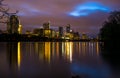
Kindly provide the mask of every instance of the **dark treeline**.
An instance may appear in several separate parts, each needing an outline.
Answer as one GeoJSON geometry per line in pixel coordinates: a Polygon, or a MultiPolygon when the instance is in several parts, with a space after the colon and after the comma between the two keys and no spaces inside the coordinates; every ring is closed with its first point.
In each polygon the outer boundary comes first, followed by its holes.
{"type": "Polygon", "coordinates": [[[120,48],[119,44],[120,46],[120,11],[113,11],[115,12],[111,12],[109,17],[108,18],[103,24],[103,26],[100,30],[100,38],[104,43],[104,47],[103,47],[106,51],[106,49],[109,50],[110,50],[109,53],[110,53],[111,52],[113,54],[113,52],[112,52],[110,51],[115,51],[114,52],[115,53],[119,53],[119,51],[118,51],[120,48]]]}
{"type": "Polygon", "coordinates": [[[108,20],[106,20],[103,24],[103,26],[100,30],[100,35],[101,39],[105,41],[110,41],[108,40],[112,41],[115,40],[119,41],[120,39],[119,35],[120,37],[120,11],[113,11],[115,12],[111,12],[109,18],[108,16],[108,20]]]}
{"type": "Polygon", "coordinates": [[[103,26],[100,30],[100,34],[99,32],[100,38],[103,42],[101,46],[101,55],[103,59],[107,62],[111,64],[111,66],[117,69],[118,70],[120,70],[120,11],[113,11],[115,12],[111,12],[110,15],[107,20],[103,23],[103,26]]]}

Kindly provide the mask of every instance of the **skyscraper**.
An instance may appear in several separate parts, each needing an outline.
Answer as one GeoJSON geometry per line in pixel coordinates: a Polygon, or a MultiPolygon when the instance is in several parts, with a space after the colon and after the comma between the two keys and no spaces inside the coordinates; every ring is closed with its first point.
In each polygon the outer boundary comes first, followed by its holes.
{"type": "Polygon", "coordinates": [[[22,34],[22,26],[20,22],[20,21],[19,19],[19,23],[18,32],[20,34],[22,34]]]}
{"type": "Polygon", "coordinates": [[[18,16],[14,15],[11,15],[9,19],[8,28],[7,29],[9,34],[16,34],[14,33],[18,34],[19,22],[18,16]]]}
{"type": "Polygon", "coordinates": [[[66,32],[69,33],[70,33],[70,24],[67,24],[66,28],[66,32]]]}
{"type": "Polygon", "coordinates": [[[62,37],[63,35],[63,27],[59,27],[59,37],[62,37]]]}
{"type": "Polygon", "coordinates": [[[48,23],[44,23],[43,26],[44,29],[50,29],[50,22],[46,22],[48,23]]]}

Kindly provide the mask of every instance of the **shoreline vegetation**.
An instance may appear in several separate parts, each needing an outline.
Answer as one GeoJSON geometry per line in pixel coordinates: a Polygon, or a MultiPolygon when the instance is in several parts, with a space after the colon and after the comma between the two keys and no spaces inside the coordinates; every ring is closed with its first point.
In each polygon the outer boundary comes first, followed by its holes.
{"type": "Polygon", "coordinates": [[[61,41],[59,42],[70,41],[74,41],[78,42],[76,41],[80,42],[78,41],[83,42],[96,41],[100,41],[102,40],[94,39],[69,39],[55,38],[50,38],[38,36],[30,36],[26,34],[0,34],[0,42],[20,42],[18,41],[23,42],[35,42],[40,41],[40,42],[44,41],[48,42],[46,41],[50,42],[48,41],[52,42],[56,41],[54,42],[59,41],[57,42],[61,41]]]}
{"type": "MultiPolygon", "coordinates": [[[[111,58],[113,57],[111,56],[116,56],[117,57],[117,55],[119,59],[120,55],[120,36],[119,38],[120,34],[120,11],[113,11],[115,12],[111,12],[109,18],[108,16],[107,22],[106,20],[103,24],[103,26],[100,30],[100,33],[99,34],[102,41],[103,39],[104,45],[105,46],[101,46],[102,48],[102,54],[104,57],[105,55],[107,59],[108,57],[111,58]]],[[[115,59],[117,60],[117,58],[114,58],[115,59]]]]}

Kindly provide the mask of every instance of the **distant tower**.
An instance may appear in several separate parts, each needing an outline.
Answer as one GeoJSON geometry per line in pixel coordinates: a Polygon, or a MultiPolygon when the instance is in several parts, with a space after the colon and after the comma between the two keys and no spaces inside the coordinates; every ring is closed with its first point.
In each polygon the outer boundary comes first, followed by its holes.
{"type": "Polygon", "coordinates": [[[69,33],[70,31],[70,24],[67,24],[66,28],[66,32],[69,33]]]}
{"type": "Polygon", "coordinates": [[[59,37],[62,37],[63,35],[63,27],[59,27],[59,37]]]}
{"type": "Polygon", "coordinates": [[[87,34],[83,33],[82,35],[82,39],[88,39],[88,38],[87,34]]]}
{"type": "Polygon", "coordinates": [[[9,34],[16,34],[14,33],[18,34],[19,22],[18,16],[14,15],[11,15],[9,21],[8,25],[8,29],[7,29],[9,34]]]}
{"type": "Polygon", "coordinates": [[[19,23],[18,32],[20,34],[22,34],[22,26],[20,22],[20,21],[19,19],[19,23]]]}
{"type": "Polygon", "coordinates": [[[44,23],[43,26],[44,29],[50,29],[50,22],[46,22],[48,23],[44,23]]]}

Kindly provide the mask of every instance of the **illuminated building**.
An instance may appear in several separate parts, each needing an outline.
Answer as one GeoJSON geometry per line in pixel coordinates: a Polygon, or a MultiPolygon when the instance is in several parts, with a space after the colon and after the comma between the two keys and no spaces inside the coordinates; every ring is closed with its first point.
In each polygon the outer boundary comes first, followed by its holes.
{"type": "Polygon", "coordinates": [[[19,21],[18,16],[14,15],[11,15],[9,21],[9,23],[7,25],[7,30],[9,34],[16,34],[14,33],[18,34],[18,30],[20,23],[19,25],[19,21]]]}
{"type": "Polygon", "coordinates": [[[33,34],[41,37],[44,37],[44,29],[42,28],[38,28],[33,30],[33,34]]]}
{"type": "Polygon", "coordinates": [[[30,35],[32,32],[28,30],[26,32],[27,35],[30,35]]]}
{"type": "Polygon", "coordinates": [[[35,29],[33,30],[33,34],[34,34],[41,37],[54,38],[55,36],[55,31],[51,29],[45,29],[39,28],[41,29],[35,29]]]}
{"type": "Polygon", "coordinates": [[[69,23],[66,27],[66,31],[64,37],[66,39],[72,40],[74,37],[74,35],[73,30],[70,29],[70,25],[69,23]]]}
{"type": "Polygon", "coordinates": [[[48,29],[44,30],[44,37],[50,38],[54,38],[55,36],[55,31],[51,29],[48,29]]]}
{"type": "Polygon", "coordinates": [[[59,32],[57,30],[56,34],[56,38],[59,38],[59,32]]]}
{"type": "Polygon", "coordinates": [[[70,32],[72,33],[65,33],[65,34],[64,38],[70,40],[74,39],[74,33],[70,32]]]}
{"type": "Polygon", "coordinates": [[[46,23],[43,24],[43,28],[38,28],[33,30],[33,34],[34,34],[41,37],[54,38],[56,33],[55,32],[54,30],[50,29],[50,22],[46,23]]]}
{"type": "Polygon", "coordinates": [[[59,27],[59,37],[60,39],[63,35],[63,27],[59,27]]]}
{"type": "Polygon", "coordinates": [[[66,27],[66,32],[69,33],[70,33],[70,25],[69,23],[66,27]]]}
{"type": "Polygon", "coordinates": [[[18,32],[20,34],[22,34],[22,25],[19,25],[18,32]]]}
{"type": "Polygon", "coordinates": [[[82,33],[84,34],[82,34],[82,39],[88,39],[88,38],[87,34],[82,33]]]}
{"type": "Polygon", "coordinates": [[[74,35],[74,40],[76,40],[80,39],[79,33],[77,32],[75,32],[74,35]]]}
{"type": "Polygon", "coordinates": [[[45,31],[44,29],[44,36],[48,38],[51,38],[52,33],[50,29],[46,29],[45,31]]]}
{"type": "Polygon", "coordinates": [[[19,19],[19,23],[18,32],[20,34],[22,34],[22,26],[20,22],[20,21],[19,19]]]}
{"type": "Polygon", "coordinates": [[[50,22],[46,22],[48,23],[44,23],[43,26],[44,29],[50,29],[50,22]]]}
{"type": "Polygon", "coordinates": [[[51,37],[51,38],[55,38],[56,34],[56,31],[52,30],[51,37]]]}

